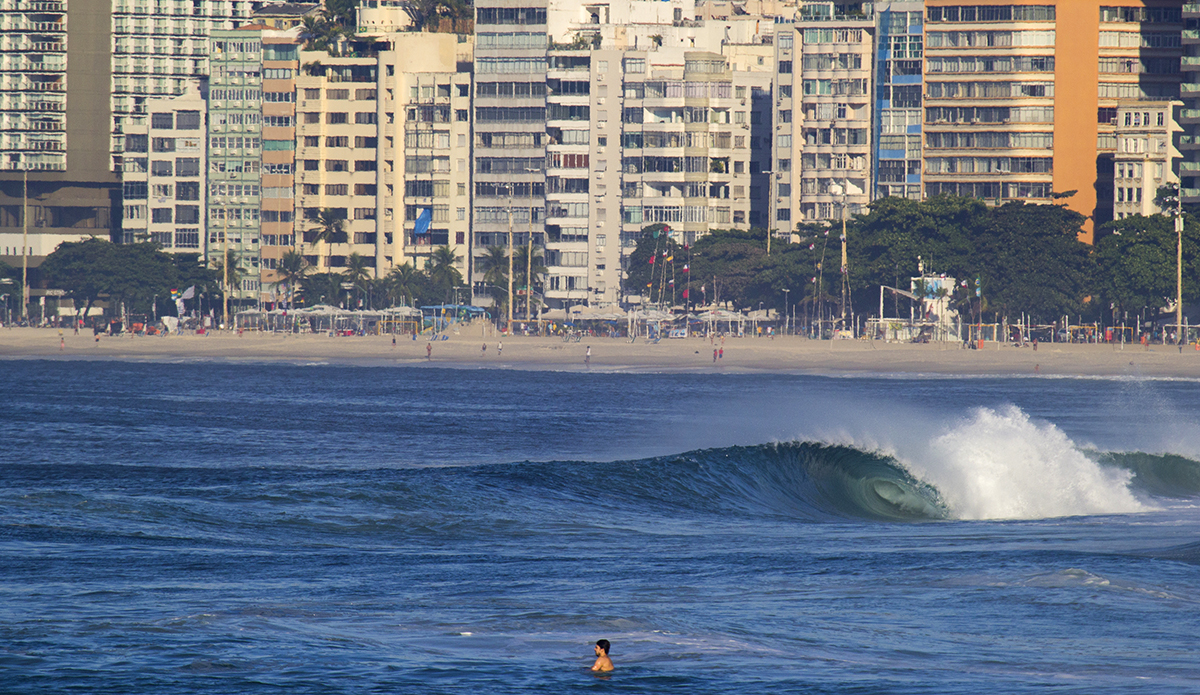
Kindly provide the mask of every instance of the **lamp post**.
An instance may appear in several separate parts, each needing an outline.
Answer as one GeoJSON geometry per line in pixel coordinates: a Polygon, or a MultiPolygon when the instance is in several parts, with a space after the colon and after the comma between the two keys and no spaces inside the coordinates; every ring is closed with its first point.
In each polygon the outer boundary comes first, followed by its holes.
{"type": "Polygon", "coordinates": [[[22,254],[22,291],[21,295],[22,307],[21,315],[24,320],[28,320],[28,215],[29,211],[28,200],[28,165],[23,156],[22,160],[23,186],[23,200],[22,219],[23,231],[22,254]]]}
{"type": "Polygon", "coordinates": [[[513,319],[513,225],[513,213],[512,209],[513,201],[513,182],[509,182],[509,189],[508,222],[508,234],[507,238],[508,246],[508,300],[507,315],[506,334],[511,335],[511,327],[513,319]]]}
{"type": "Polygon", "coordinates": [[[1183,330],[1182,321],[1182,233],[1183,229],[1182,208],[1182,187],[1181,182],[1177,184],[1176,197],[1176,212],[1174,222],[1175,231],[1177,235],[1177,286],[1176,319],[1178,344],[1182,344],[1186,338],[1182,335],[1183,330]]]}
{"type": "Polygon", "coordinates": [[[784,316],[785,318],[784,335],[788,334],[790,327],[790,319],[788,311],[788,294],[790,291],[790,289],[785,288],[782,290],[785,295],[785,307],[784,316]]]}
{"type": "MultiPolygon", "coordinates": [[[[529,218],[529,236],[527,242],[527,264],[526,287],[526,320],[527,324],[531,322],[532,290],[532,282],[531,273],[532,269],[533,231],[534,224],[532,208],[531,206],[529,218]]],[[[538,173],[540,169],[527,167],[525,169],[526,173],[538,173]]],[[[532,201],[532,180],[530,183],[530,198],[532,201]]]]}
{"type": "Polygon", "coordinates": [[[832,184],[828,187],[831,193],[842,196],[841,217],[842,230],[841,235],[841,265],[842,285],[841,289],[842,301],[842,326],[844,330],[848,324],[848,265],[846,219],[847,191],[848,185],[832,184]]]}
{"type": "MultiPolygon", "coordinates": [[[[773,195],[773,185],[772,177],[777,172],[774,170],[760,170],[760,174],[768,176],[768,195],[772,197],[778,197],[773,195]]],[[[773,230],[769,227],[773,220],[768,220],[768,225],[766,243],[766,255],[769,256],[771,248],[771,238],[773,234],[773,230]]]]}

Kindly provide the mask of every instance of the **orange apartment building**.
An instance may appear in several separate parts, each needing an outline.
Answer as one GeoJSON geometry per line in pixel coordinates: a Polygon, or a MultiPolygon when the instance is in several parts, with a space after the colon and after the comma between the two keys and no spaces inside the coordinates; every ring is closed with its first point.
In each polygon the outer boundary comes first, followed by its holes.
{"type": "MultiPolygon", "coordinates": [[[[1016,199],[1047,203],[1057,199],[1089,218],[1083,238],[1091,243],[1096,226],[1113,218],[1115,158],[1130,139],[1117,137],[1118,111],[1138,102],[1170,102],[1179,99],[1182,20],[1180,3],[1158,0],[1042,0],[1034,2],[956,2],[952,0],[927,0],[925,34],[925,195],[952,193],[979,197],[997,204],[1016,199]]],[[[1147,148],[1157,155],[1170,152],[1171,142],[1152,137],[1127,146],[1147,148]]]]}

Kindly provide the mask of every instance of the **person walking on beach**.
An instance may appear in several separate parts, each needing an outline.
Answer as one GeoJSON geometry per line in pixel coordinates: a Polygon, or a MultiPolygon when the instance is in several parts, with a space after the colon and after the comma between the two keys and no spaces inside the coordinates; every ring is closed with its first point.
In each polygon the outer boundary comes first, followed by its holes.
{"type": "Polygon", "coordinates": [[[498,357],[502,356],[503,345],[503,341],[499,341],[498,344],[497,349],[497,353],[498,357]]]}
{"type": "Polygon", "coordinates": [[[723,347],[721,347],[718,352],[718,358],[723,360],[723,347]]]}
{"type": "Polygon", "coordinates": [[[587,346],[585,354],[585,365],[590,366],[591,349],[590,346],[587,346]]]}
{"type": "Polygon", "coordinates": [[[427,361],[432,359],[431,358],[432,349],[432,345],[431,343],[427,343],[427,361]]]}
{"type": "Polygon", "coordinates": [[[392,344],[393,350],[396,346],[396,344],[397,344],[395,335],[393,335],[392,338],[392,344]]]}
{"type": "Polygon", "coordinates": [[[718,358],[718,349],[714,347],[713,352],[713,361],[714,365],[717,362],[718,358]]]}
{"type": "Polygon", "coordinates": [[[608,654],[610,649],[610,642],[606,639],[601,639],[596,642],[594,652],[597,657],[591,669],[592,671],[605,672],[614,670],[614,666],[608,654]]]}
{"type": "Polygon", "coordinates": [[[487,348],[486,343],[483,343],[481,349],[481,357],[484,358],[486,357],[486,350],[487,348]]]}

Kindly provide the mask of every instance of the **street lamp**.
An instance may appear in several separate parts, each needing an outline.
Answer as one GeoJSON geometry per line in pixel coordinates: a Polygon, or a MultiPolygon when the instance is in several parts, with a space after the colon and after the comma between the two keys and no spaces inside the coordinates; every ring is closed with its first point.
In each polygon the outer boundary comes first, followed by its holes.
{"type": "Polygon", "coordinates": [[[1182,321],[1182,233],[1183,229],[1182,208],[1182,187],[1181,182],[1176,185],[1176,211],[1174,225],[1177,236],[1177,298],[1176,307],[1177,343],[1181,345],[1184,341],[1182,321]]]}
{"type": "Polygon", "coordinates": [[[841,265],[842,285],[841,289],[842,301],[842,329],[845,330],[848,324],[848,266],[846,220],[846,210],[848,185],[836,184],[829,184],[828,190],[835,196],[842,195],[841,218],[842,227],[841,238],[841,265]]]}
{"type": "Polygon", "coordinates": [[[791,291],[787,287],[782,290],[785,295],[785,310],[784,314],[785,318],[784,335],[786,335],[789,333],[790,325],[790,317],[788,311],[788,293],[791,291]]]}
{"type": "Polygon", "coordinates": [[[27,321],[28,317],[28,216],[29,212],[28,199],[28,164],[24,156],[22,156],[23,190],[23,202],[22,219],[23,231],[22,254],[22,291],[21,295],[22,307],[22,318],[27,321]]]}

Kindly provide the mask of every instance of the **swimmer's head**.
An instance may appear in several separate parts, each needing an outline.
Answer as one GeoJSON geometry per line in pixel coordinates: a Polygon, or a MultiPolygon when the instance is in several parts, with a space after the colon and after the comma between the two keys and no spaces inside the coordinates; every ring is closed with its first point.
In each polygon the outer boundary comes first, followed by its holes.
{"type": "Polygon", "coordinates": [[[596,646],[606,655],[609,653],[610,647],[610,642],[606,639],[601,639],[596,642],[596,646]]]}

